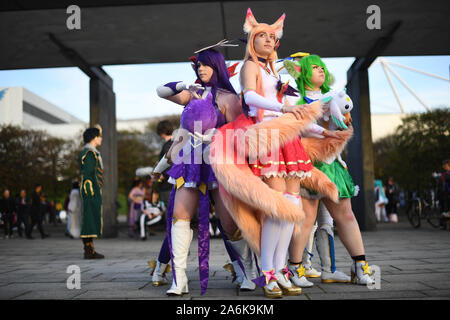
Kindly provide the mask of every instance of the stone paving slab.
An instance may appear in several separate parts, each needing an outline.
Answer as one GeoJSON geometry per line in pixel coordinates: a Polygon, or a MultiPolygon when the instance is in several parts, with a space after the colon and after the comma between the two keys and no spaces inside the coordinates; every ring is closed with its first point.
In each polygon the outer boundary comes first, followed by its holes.
{"type": "MultiPolygon", "coordinates": [[[[231,275],[222,268],[229,260],[221,239],[211,239],[210,277],[207,294],[200,295],[197,248],[197,240],[192,242],[188,259],[188,276],[190,293],[181,297],[167,297],[165,293],[169,286],[153,287],[149,273],[148,261],[156,258],[165,234],[162,229],[146,241],[142,241],[128,238],[126,234],[126,226],[122,226],[119,237],[114,239],[102,239],[95,241],[96,250],[106,255],[106,259],[93,261],[83,260],[81,240],[70,239],[63,236],[63,226],[47,226],[47,230],[52,234],[51,238],[30,240],[18,238],[0,241],[0,300],[14,299],[21,300],[36,299],[93,300],[100,299],[123,300],[127,299],[140,300],[266,300],[260,287],[252,292],[239,292],[231,282],[231,275]],[[66,272],[69,265],[78,265],[81,271],[81,289],[68,289],[66,283],[70,275],[66,272]]],[[[398,224],[380,224],[377,231],[363,232],[363,236],[368,262],[381,268],[381,288],[371,290],[365,286],[349,284],[324,284],[318,279],[310,279],[315,285],[311,288],[304,288],[302,295],[295,297],[284,297],[283,300],[337,300],[360,299],[408,300],[421,299],[450,299],[450,240],[450,232],[434,229],[426,225],[414,230],[405,220],[398,224]]],[[[352,260],[336,235],[336,264],[338,269],[349,274],[352,260]]],[[[314,266],[319,269],[317,252],[314,248],[314,266]]]]}

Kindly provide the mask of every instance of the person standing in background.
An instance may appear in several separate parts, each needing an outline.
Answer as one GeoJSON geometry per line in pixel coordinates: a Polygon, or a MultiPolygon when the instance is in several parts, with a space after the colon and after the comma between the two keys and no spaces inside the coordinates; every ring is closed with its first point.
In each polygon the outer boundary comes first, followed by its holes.
{"type": "Polygon", "coordinates": [[[84,259],[103,259],[105,256],[95,251],[93,239],[101,237],[103,228],[102,205],[103,168],[103,164],[100,152],[96,149],[102,144],[102,137],[101,128],[96,127],[92,127],[85,130],[83,134],[83,139],[86,144],[79,156],[79,165],[81,177],[81,188],[82,208],[83,218],[80,236],[84,245],[84,259]]]}
{"type": "Polygon", "coordinates": [[[2,217],[4,222],[4,228],[5,238],[7,239],[12,238],[13,231],[12,231],[14,220],[14,213],[16,212],[15,203],[13,199],[12,199],[10,195],[10,191],[8,189],[4,189],[3,197],[0,203],[0,212],[2,213],[2,217]]]}
{"type": "Polygon", "coordinates": [[[78,239],[80,237],[82,218],[82,206],[80,194],[78,181],[74,181],[72,185],[72,189],[70,193],[69,200],[67,208],[71,220],[70,227],[68,231],[71,236],[78,239]]]}
{"type": "Polygon", "coordinates": [[[142,209],[142,205],[145,194],[143,189],[144,185],[144,182],[138,178],[133,181],[133,185],[128,197],[130,201],[130,207],[128,221],[128,233],[130,238],[134,238],[137,227],[137,223],[142,209]]]}
{"type": "MultiPolygon", "coordinates": [[[[169,202],[172,185],[168,181],[168,176],[164,173],[168,170],[163,171],[155,180],[153,184],[153,198],[152,200],[153,204],[157,204],[161,200],[164,204],[166,208],[169,202]]],[[[167,120],[163,120],[157,124],[157,133],[164,141],[163,145],[158,158],[159,162],[169,150],[173,143],[173,125],[167,120]]]]}
{"type": "Polygon", "coordinates": [[[30,200],[26,195],[26,190],[22,188],[19,195],[16,199],[17,225],[19,236],[20,237],[22,237],[22,222],[24,226],[24,228],[25,235],[28,229],[29,220],[30,208],[31,205],[30,200]]]}
{"type": "Polygon", "coordinates": [[[397,210],[398,198],[399,190],[398,192],[398,187],[396,183],[394,183],[393,177],[389,177],[385,187],[386,195],[388,202],[386,205],[386,210],[390,221],[395,223],[398,222],[397,210]]]}
{"type": "Polygon", "coordinates": [[[29,239],[33,239],[32,234],[33,229],[36,224],[41,235],[42,240],[43,239],[49,236],[49,235],[45,233],[42,226],[41,205],[41,201],[42,185],[40,184],[36,184],[35,189],[32,195],[31,200],[31,206],[30,210],[31,222],[28,229],[27,234],[27,238],[29,239]]]}

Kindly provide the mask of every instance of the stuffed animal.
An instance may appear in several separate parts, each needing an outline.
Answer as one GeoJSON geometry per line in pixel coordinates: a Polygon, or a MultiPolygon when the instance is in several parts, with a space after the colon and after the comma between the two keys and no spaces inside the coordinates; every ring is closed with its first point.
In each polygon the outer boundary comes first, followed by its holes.
{"type": "Polygon", "coordinates": [[[332,98],[328,105],[329,107],[328,111],[324,113],[323,118],[325,121],[329,121],[331,116],[332,123],[334,124],[334,127],[330,127],[331,130],[349,129],[347,126],[351,120],[350,112],[353,108],[353,103],[349,96],[346,93],[345,89],[337,92],[331,91],[324,95],[332,98]]]}

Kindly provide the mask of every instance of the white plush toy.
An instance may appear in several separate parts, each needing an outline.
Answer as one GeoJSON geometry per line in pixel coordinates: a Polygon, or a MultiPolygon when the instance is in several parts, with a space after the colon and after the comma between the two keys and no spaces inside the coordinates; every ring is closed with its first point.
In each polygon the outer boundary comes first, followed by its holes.
{"type": "Polygon", "coordinates": [[[350,116],[350,112],[353,108],[353,104],[351,98],[346,94],[345,89],[337,92],[335,91],[331,91],[324,95],[332,97],[332,99],[329,103],[329,108],[327,112],[325,112],[323,117],[325,121],[329,121],[331,116],[330,130],[334,130],[341,129],[346,129],[349,127],[344,123],[349,121],[350,116]]]}
{"type": "MultiPolygon", "coordinates": [[[[332,130],[348,129],[347,125],[351,120],[350,112],[353,108],[353,103],[349,96],[346,93],[345,89],[340,91],[331,91],[324,96],[330,96],[333,98],[329,103],[329,109],[324,114],[323,119],[326,121],[332,120],[329,124],[329,129],[332,130]]],[[[337,155],[337,159],[341,164],[345,168],[347,168],[346,162],[342,160],[341,154],[337,155]]]]}

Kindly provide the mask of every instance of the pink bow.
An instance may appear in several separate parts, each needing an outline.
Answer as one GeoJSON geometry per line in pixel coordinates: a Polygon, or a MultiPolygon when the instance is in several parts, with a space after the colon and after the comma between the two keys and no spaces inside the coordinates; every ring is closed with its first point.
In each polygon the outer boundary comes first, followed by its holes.
{"type": "Polygon", "coordinates": [[[275,275],[274,269],[269,270],[271,271],[262,271],[263,275],[264,274],[266,282],[266,284],[269,284],[270,281],[273,280],[277,281],[277,279],[275,275]]]}
{"type": "Polygon", "coordinates": [[[286,279],[286,280],[290,280],[289,279],[291,275],[291,274],[287,266],[287,264],[284,269],[281,271],[283,272],[286,279]]]}

